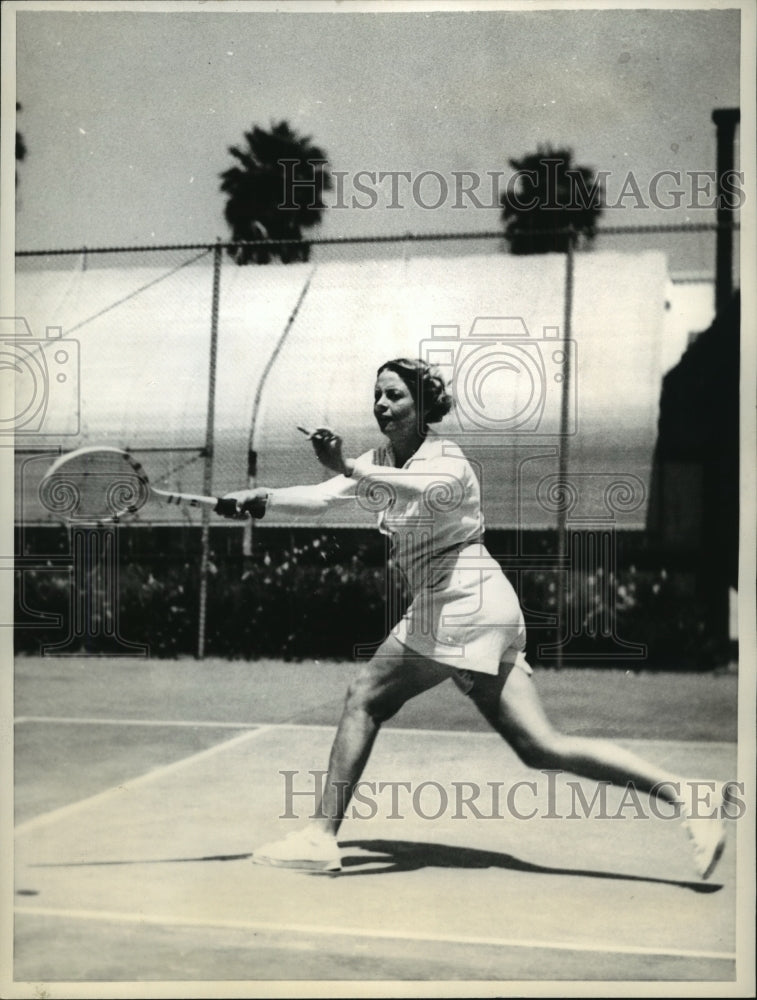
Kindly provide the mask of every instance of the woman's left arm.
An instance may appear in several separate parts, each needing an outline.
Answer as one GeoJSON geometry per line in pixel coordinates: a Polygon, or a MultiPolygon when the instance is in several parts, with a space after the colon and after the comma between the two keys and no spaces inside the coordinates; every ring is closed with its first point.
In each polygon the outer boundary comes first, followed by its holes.
{"type": "Polygon", "coordinates": [[[327,428],[319,428],[310,436],[316,455],[323,465],[354,481],[366,480],[387,485],[399,496],[411,497],[423,495],[428,489],[439,485],[465,490],[467,463],[461,453],[437,456],[432,462],[424,461],[414,470],[412,460],[408,469],[373,464],[369,452],[357,459],[344,458],[341,437],[327,428]]]}

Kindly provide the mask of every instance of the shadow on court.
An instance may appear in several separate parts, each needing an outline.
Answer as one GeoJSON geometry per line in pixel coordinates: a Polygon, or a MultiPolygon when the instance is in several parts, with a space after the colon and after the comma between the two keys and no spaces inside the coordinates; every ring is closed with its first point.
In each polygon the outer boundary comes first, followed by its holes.
{"type": "Polygon", "coordinates": [[[559,875],[666,885],[701,893],[712,893],[723,889],[722,883],[697,882],[579,868],[545,866],[522,860],[510,854],[430,842],[368,840],[364,841],[348,841],[341,844],[343,852],[355,847],[372,853],[372,857],[343,857],[343,867],[350,870],[341,872],[341,876],[384,874],[399,872],[410,872],[428,868],[481,870],[497,868],[512,871],[546,875],[559,875]],[[376,862],[381,862],[381,867],[375,867],[376,862]]]}
{"type": "MultiPolygon", "coordinates": [[[[599,870],[541,865],[520,859],[511,854],[439,843],[397,840],[352,840],[341,842],[343,857],[343,871],[339,873],[324,873],[331,877],[343,877],[413,872],[428,868],[481,870],[498,869],[542,875],[559,875],[664,885],[706,894],[717,892],[723,889],[723,883],[690,881],[599,870]],[[350,849],[357,849],[367,853],[350,856],[350,849]]],[[[28,865],[29,869],[40,868],[80,868],[228,862],[252,860],[253,856],[252,852],[240,854],[222,854],[193,857],[175,857],[52,862],[28,865]]]]}
{"type": "Polygon", "coordinates": [[[253,857],[251,853],[209,855],[197,857],[177,857],[137,859],[119,859],[79,861],[68,862],[64,861],[48,863],[30,864],[28,868],[51,868],[108,867],[130,865],[155,865],[212,862],[225,862],[249,860],[253,857]]]}

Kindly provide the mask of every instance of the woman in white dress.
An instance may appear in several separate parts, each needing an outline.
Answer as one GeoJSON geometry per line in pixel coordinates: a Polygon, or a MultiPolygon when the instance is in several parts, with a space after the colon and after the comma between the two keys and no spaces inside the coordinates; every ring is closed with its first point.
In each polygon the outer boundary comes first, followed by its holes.
{"type": "Polygon", "coordinates": [[[378,512],[378,528],[392,539],[392,556],[408,580],[412,601],[405,615],[392,629],[370,661],[362,664],[349,688],[331,752],[320,808],[308,826],[253,852],[255,862],[304,870],[337,871],[342,868],[337,833],[381,726],[411,698],[450,678],[469,696],[486,719],[529,767],[564,770],[586,778],[635,788],[675,805],[681,812],[693,842],[696,864],[702,878],[709,877],[722,853],[726,835],[721,812],[728,786],[712,782],[716,798],[707,810],[701,806],[701,786],[652,765],[627,750],[603,740],[562,734],[551,726],[542,707],[524,654],[526,626],[514,589],[484,546],[480,488],[476,475],[459,447],[428,429],[451,409],[453,403],[438,372],[421,360],[397,359],[383,364],[377,374],[372,411],[388,444],[354,459],[344,458],[341,437],[324,427],[309,435],[319,461],[338,475],[319,485],[234,492],[240,513],[262,518],[269,507],[292,515],[313,513],[348,497],[378,512]],[[700,802],[692,802],[691,788],[699,786],[700,802]]]}

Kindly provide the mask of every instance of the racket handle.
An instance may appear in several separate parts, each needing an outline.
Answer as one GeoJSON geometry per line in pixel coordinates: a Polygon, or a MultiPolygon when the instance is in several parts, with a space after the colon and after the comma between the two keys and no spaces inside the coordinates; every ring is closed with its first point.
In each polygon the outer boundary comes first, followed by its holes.
{"type": "Polygon", "coordinates": [[[240,518],[241,514],[236,500],[231,498],[220,498],[214,508],[214,512],[224,517],[238,519],[240,518]]]}
{"type": "Polygon", "coordinates": [[[267,504],[267,499],[265,496],[255,497],[245,502],[241,509],[237,500],[233,498],[220,498],[214,508],[215,512],[224,517],[235,519],[246,519],[249,515],[254,519],[260,519],[265,515],[267,504]]]}

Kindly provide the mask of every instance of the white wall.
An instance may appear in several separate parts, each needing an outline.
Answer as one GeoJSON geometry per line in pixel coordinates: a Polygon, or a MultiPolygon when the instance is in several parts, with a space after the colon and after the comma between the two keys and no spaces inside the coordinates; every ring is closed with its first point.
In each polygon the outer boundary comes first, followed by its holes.
{"type": "MultiPolygon", "coordinates": [[[[500,255],[321,264],[264,389],[258,419],[259,482],[274,486],[321,479],[323,475],[295,424],[328,424],[343,433],[350,454],[365,450],[381,440],[370,413],[375,368],[388,357],[446,351],[463,405],[439,429],[458,439],[482,468],[486,518],[491,527],[543,527],[555,524],[554,504],[542,502],[558,469],[561,362],[554,360],[555,351],[563,350],[565,258],[559,255],[520,258],[500,255]],[[459,327],[459,340],[450,329],[432,339],[432,327],[459,327]],[[508,318],[476,325],[477,317],[508,318]]],[[[21,271],[16,278],[16,314],[27,317],[35,337],[42,339],[46,325],[62,326],[65,340],[79,345],[81,433],[63,438],[53,432],[66,424],[66,398],[56,390],[53,362],[48,363],[49,411],[41,431],[22,435],[24,444],[71,447],[98,442],[134,447],[203,445],[205,436],[212,273],[206,261],[174,272],[158,268],[21,271]]],[[[694,291],[669,284],[665,257],[658,253],[591,253],[576,256],[571,358],[569,467],[580,496],[573,517],[606,517],[606,492],[622,481],[635,497],[616,504],[612,515],[621,527],[643,527],[662,376],[681,349],[681,332],[694,313],[694,291]]],[[[214,488],[218,493],[245,485],[247,442],[257,384],[313,266],[301,265],[239,268],[225,261],[221,279],[214,488]]],[[[45,519],[33,486],[45,461],[33,459],[19,488],[21,520],[45,519]]],[[[189,492],[200,492],[202,462],[191,462],[162,483],[189,492]]],[[[154,480],[193,456],[176,454],[143,456],[154,480]]],[[[139,517],[163,522],[198,515],[149,505],[139,517]]],[[[337,523],[372,523],[359,509],[346,516],[342,504],[337,523]]]]}

